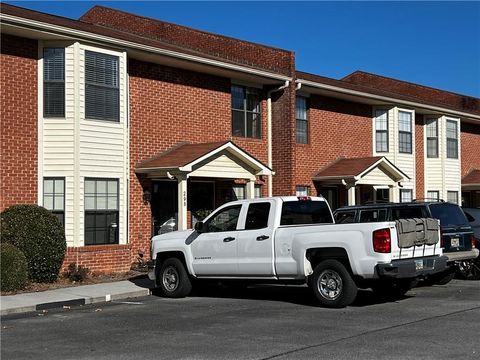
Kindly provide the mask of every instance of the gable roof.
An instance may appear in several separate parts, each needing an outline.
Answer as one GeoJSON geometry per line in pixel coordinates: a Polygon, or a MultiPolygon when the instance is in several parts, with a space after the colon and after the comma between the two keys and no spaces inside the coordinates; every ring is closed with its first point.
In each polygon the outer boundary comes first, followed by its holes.
{"type": "Polygon", "coordinates": [[[269,175],[273,173],[271,169],[229,140],[223,142],[219,142],[192,144],[184,142],[177,144],[169,149],[139,163],[136,166],[136,173],[149,172],[152,170],[166,170],[173,169],[186,172],[191,172],[196,164],[213,157],[223,151],[227,151],[243,162],[257,170],[256,175],[269,175]]]}
{"type": "Polygon", "coordinates": [[[474,169],[472,170],[462,178],[461,182],[462,186],[467,185],[480,185],[480,169],[474,169]]]}
{"type": "Polygon", "coordinates": [[[383,164],[383,165],[387,167],[400,178],[410,179],[409,177],[386,158],[382,156],[378,156],[374,157],[352,158],[339,158],[328,164],[314,175],[313,180],[342,179],[352,178],[357,179],[365,175],[373,169],[383,164]]]}

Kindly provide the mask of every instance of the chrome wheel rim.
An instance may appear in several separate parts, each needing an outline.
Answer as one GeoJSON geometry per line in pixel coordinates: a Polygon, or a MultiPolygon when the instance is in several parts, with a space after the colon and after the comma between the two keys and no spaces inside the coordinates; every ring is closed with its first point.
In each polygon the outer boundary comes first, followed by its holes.
{"type": "Polygon", "coordinates": [[[328,300],[336,300],[340,295],[342,291],[343,287],[343,282],[339,274],[333,270],[327,269],[322,272],[318,278],[317,287],[319,292],[322,297],[328,300]]]}
{"type": "Polygon", "coordinates": [[[172,266],[168,266],[168,267],[164,269],[162,279],[163,285],[166,290],[170,292],[174,291],[177,289],[179,282],[179,275],[176,269],[172,266]]]}

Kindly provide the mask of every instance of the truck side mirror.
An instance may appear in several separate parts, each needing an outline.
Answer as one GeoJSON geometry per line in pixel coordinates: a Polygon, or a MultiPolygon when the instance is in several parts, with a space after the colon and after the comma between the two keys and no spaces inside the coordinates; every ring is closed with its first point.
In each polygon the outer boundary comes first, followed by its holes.
{"type": "Polygon", "coordinates": [[[194,229],[195,227],[195,229],[199,234],[203,232],[204,228],[204,223],[201,221],[200,221],[196,223],[194,229]]]}

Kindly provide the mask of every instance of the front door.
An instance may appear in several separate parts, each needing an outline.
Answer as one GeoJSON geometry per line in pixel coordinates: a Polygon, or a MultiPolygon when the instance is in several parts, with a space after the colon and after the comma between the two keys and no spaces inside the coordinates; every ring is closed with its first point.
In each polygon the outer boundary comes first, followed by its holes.
{"type": "Polygon", "coordinates": [[[152,187],[151,209],[152,213],[152,227],[153,235],[158,235],[160,230],[162,227],[162,232],[177,230],[178,203],[177,199],[178,187],[176,181],[166,181],[154,181],[152,187]]]}

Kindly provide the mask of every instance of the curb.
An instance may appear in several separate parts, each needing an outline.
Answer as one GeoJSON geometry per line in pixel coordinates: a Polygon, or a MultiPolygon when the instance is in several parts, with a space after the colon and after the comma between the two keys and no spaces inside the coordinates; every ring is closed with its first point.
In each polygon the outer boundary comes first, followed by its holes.
{"type": "Polygon", "coordinates": [[[46,302],[28,306],[13,307],[11,308],[0,310],[0,316],[32,312],[64,307],[65,306],[79,306],[91,304],[105,303],[128,298],[147,296],[151,295],[151,289],[142,289],[118,294],[106,294],[105,296],[89,297],[85,297],[60,301],[46,302]]]}

